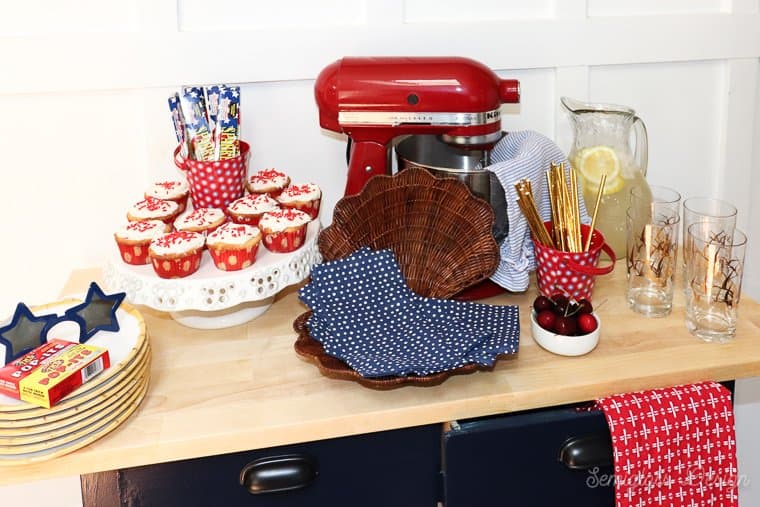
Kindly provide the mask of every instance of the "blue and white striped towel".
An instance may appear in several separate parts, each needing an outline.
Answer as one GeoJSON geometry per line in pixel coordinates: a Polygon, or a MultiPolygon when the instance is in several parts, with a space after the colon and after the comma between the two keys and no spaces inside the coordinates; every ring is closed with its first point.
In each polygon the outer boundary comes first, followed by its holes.
{"type": "MultiPolygon", "coordinates": [[[[532,131],[520,131],[510,133],[502,138],[495,146],[491,153],[491,164],[486,168],[495,174],[504,188],[506,200],[509,229],[508,235],[500,244],[501,261],[491,280],[509,291],[523,291],[528,288],[530,271],[535,270],[535,262],[529,227],[516,201],[517,197],[514,185],[519,179],[526,178],[530,180],[539,212],[544,221],[550,219],[550,207],[546,185],[545,171],[549,169],[551,163],[564,163],[567,171],[570,166],[565,155],[554,142],[539,133],[532,131]]],[[[579,197],[582,219],[587,225],[590,221],[581,195],[579,197]]]]}

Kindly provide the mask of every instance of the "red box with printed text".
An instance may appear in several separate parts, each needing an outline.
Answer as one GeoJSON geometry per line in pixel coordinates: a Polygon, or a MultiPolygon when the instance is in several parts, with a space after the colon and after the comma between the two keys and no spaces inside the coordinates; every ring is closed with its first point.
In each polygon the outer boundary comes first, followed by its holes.
{"type": "Polygon", "coordinates": [[[64,397],[95,376],[110,367],[110,357],[107,349],[100,347],[57,339],[52,339],[0,368],[0,393],[49,409],[64,397]]]}

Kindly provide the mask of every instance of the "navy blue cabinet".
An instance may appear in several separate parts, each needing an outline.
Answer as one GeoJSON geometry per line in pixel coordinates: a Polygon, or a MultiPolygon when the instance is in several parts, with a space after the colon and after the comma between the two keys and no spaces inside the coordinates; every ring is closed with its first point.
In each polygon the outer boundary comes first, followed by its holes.
{"type": "Polygon", "coordinates": [[[614,505],[614,497],[611,441],[605,419],[601,412],[579,411],[575,405],[459,422],[443,435],[444,475],[446,507],[468,507],[484,505],[523,506],[529,505],[542,506],[559,505],[593,507],[614,505]]]}
{"type": "Polygon", "coordinates": [[[279,507],[321,506],[404,507],[435,507],[440,498],[440,425],[430,425],[294,445],[145,466],[81,476],[84,507],[130,506],[135,507],[181,507],[252,506],[279,507]]]}
{"type": "MultiPolygon", "coordinates": [[[[443,463],[445,507],[468,507],[485,505],[528,506],[607,507],[614,504],[614,475],[612,445],[608,427],[603,412],[589,409],[591,403],[541,409],[482,418],[459,421],[443,434],[443,463]]],[[[733,393],[734,381],[722,383],[733,393]]]]}
{"type": "Polygon", "coordinates": [[[82,476],[84,507],[149,506],[263,506],[268,507],[331,506],[355,506],[434,507],[440,502],[447,507],[470,507],[482,505],[560,505],[607,506],[613,503],[611,448],[607,426],[601,413],[579,411],[574,407],[562,407],[462,421],[453,425],[453,429],[442,433],[441,425],[424,426],[133,468],[82,476]]]}
{"type": "Polygon", "coordinates": [[[87,475],[82,477],[84,507],[149,506],[244,506],[289,507],[311,506],[352,507],[434,507],[440,503],[446,507],[553,505],[599,507],[615,504],[611,441],[604,415],[599,411],[585,410],[585,405],[571,405],[458,421],[445,431],[437,424],[354,436],[87,475]]]}

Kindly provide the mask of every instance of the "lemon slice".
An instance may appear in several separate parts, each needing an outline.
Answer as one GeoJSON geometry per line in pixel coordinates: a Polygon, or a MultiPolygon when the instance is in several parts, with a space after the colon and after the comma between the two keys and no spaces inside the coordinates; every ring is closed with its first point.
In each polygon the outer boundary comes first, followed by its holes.
{"type": "Polygon", "coordinates": [[[597,146],[585,148],[579,153],[578,159],[578,169],[588,184],[593,187],[598,188],[603,175],[607,175],[604,193],[606,195],[620,191],[624,184],[623,180],[621,176],[620,163],[616,153],[613,149],[608,146],[601,145],[597,146]]]}
{"type": "Polygon", "coordinates": [[[580,152],[578,159],[578,169],[587,181],[598,186],[601,180],[603,174],[607,173],[607,182],[614,180],[620,176],[620,164],[616,153],[612,148],[602,145],[585,148],[580,152]]]}

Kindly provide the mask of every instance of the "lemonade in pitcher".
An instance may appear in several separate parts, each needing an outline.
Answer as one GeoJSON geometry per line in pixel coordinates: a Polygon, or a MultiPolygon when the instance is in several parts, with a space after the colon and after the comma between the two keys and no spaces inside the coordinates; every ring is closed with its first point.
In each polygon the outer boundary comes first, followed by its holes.
{"type": "Polygon", "coordinates": [[[641,187],[645,196],[650,190],[645,178],[647,163],[647,138],[645,126],[632,109],[623,106],[585,103],[562,96],[561,103],[567,111],[574,127],[574,142],[567,159],[577,171],[585,204],[590,215],[593,211],[602,178],[606,173],[606,181],[601,198],[594,228],[602,232],[606,241],[614,251],[618,259],[624,258],[626,253],[626,211],[630,205],[630,193],[632,188],[641,187]],[[630,149],[631,132],[635,133],[635,150],[630,149]]]}

